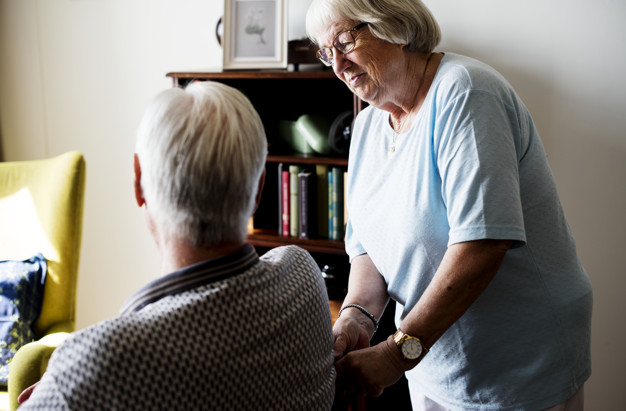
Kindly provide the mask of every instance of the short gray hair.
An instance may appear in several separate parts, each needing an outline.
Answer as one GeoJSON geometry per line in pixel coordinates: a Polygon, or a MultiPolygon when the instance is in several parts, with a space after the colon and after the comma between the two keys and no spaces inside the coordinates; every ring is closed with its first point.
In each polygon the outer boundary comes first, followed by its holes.
{"type": "Polygon", "coordinates": [[[239,91],[221,83],[206,81],[192,83],[184,89],[174,88],[161,92],[147,108],[137,133],[136,151],[142,170],[141,182],[144,197],[151,213],[168,235],[178,237],[196,247],[208,247],[227,242],[244,242],[247,235],[247,222],[254,210],[258,184],[267,157],[267,142],[261,119],[248,99],[239,91]]]}
{"type": "Polygon", "coordinates": [[[351,21],[368,22],[371,33],[376,37],[394,44],[406,44],[409,50],[423,52],[432,52],[441,40],[441,32],[438,24],[431,12],[421,0],[313,0],[307,12],[306,21],[307,36],[316,44],[320,45],[320,37],[329,25],[336,22],[351,21]]]}

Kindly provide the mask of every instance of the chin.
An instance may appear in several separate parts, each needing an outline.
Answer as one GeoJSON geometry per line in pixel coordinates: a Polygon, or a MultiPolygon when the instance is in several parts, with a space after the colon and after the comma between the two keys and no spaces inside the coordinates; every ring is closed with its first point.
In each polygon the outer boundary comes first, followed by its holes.
{"type": "Polygon", "coordinates": [[[377,102],[377,101],[373,95],[369,94],[366,95],[357,93],[357,95],[359,98],[361,100],[365,102],[369,105],[376,107],[378,107],[377,102]]]}
{"type": "Polygon", "coordinates": [[[361,100],[366,102],[369,104],[373,104],[373,101],[375,97],[375,94],[363,89],[359,87],[355,89],[351,89],[353,93],[357,95],[361,100]]]}

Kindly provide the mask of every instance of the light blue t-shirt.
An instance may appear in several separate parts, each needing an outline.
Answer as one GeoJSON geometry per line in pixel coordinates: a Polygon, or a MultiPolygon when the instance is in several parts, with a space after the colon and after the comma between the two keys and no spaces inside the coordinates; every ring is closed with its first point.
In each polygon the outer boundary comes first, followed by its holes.
{"type": "Polygon", "coordinates": [[[563,212],[545,152],[530,115],[520,99],[503,77],[487,65],[463,56],[446,53],[425,100],[409,131],[397,137],[395,154],[387,154],[393,136],[388,113],[370,106],[359,114],[354,126],[349,158],[347,206],[350,218],[346,232],[346,249],[350,258],[367,253],[387,283],[389,295],[397,302],[397,324],[412,309],[430,283],[449,244],[480,239],[508,239],[514,242],[492,283],[469,309],[434,345],[422,362],[406,375],[425,395],[453,410],[533,410],[546,408],[571,397],[590,375],[590,330],[592,299],[591,284],[578,258],[574,241],[563,212]]]}

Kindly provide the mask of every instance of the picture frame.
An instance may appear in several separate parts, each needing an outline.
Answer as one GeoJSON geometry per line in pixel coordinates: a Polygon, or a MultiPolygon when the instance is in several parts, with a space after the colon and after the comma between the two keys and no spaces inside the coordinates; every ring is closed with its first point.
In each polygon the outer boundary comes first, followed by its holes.
{"type": "Polygon", "coordinates": [[[224,7],[223,66],[223,70],[250,69],[287,69],[287,0],[225,0],[224,7]]]}

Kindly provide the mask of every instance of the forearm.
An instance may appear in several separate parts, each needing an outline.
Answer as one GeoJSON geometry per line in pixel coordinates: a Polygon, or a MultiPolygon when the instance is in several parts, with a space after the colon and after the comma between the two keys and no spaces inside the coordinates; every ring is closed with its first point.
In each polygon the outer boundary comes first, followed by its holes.
{"type": "MultiPolygon", "coordinates": [[[[449,247],[433,279],[425,292],[400,325],[400,329],[411,336],[419,337],[429,349],[454,322],[458,320],[487,287],[496,274],[511,243],[510,241],[500,241],[482,240],[457,244],[449,247]]],[[[412,361],[405,360],[390,335],[387,340],[371,347],[361,345],[351,346],[342,342],[338,350],[337,338],[335,346],[335,358],[340,358],[344,351],[348,353],[336,363],[338,386],[348,390],[355,390],[375,396],[380,394],[384,388],[389,386],[399,379],[402,374],[419,363],[419,359],[412,361]],[[347,351],[342,349],[346,346],[350,347],[347,351]]],[[[353,297],[365,300],[349,300],[371,303],[370,307],[380,307],[380,301],[365,288],[376,284],[361,284],[355,285],[353,297]]],[[[361,326],[361,338],[365,338],[361,326]]],[[[347,334],[342,336],[350,341],[347,334]]],[[[361,262],[367,263],[369,258],[361,262]]]]}
{"type": "MultiPolygon", "coordinates": [[[[353,259],[349,279],[348,288],[348,292],[341,307],[345,307],[351,304],[355,304],[363,307],[376,317],[376,319],[380,319],[389,299],[385,282],[368,255],[364,254],[353,259]]],[[[341,314],[344,315],[358,315],[358,310],[349,310],[341,314]]]]}
{"type": "Polygon", "coordinates": [[[380,317],[387,303],[388,299],[385,282],[367,254],[353,258],[350,274],[348,292],[343,303],[339,318],[334,322],[333,331],[335,337],[334,352],[335,359],[339,359],[348,352],[369,347],[369,342],[375,331],[375,325],[380,317]],[[366,310],[374,316],[374,320],[361,310],[366,310]],[[351,305],[356,305],[363,308],[349,307],[351,305]]]}
{"type": "Polygon", "coordinates": [[[402,322],[400,328],[406,333],[420,338],[427,347],[431,347],[463,314],[485,290],[496,274],[511,243],[510,241],[490,240],[482,240],[456,244],[449,247],[432,281],[418,302],[402,322]]]}

